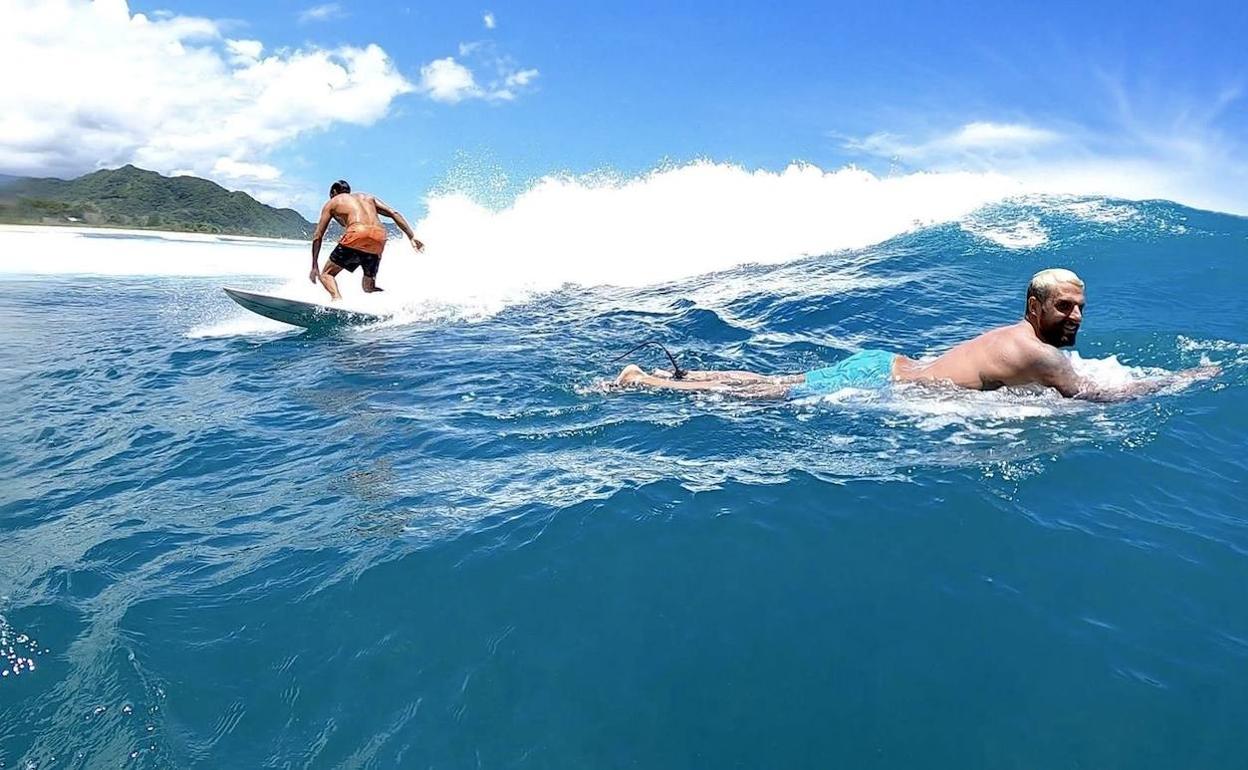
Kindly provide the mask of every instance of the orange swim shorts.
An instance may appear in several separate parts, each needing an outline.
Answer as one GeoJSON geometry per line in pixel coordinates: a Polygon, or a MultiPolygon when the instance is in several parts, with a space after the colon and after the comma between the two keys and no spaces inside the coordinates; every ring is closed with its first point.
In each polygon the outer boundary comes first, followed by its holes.
{"type": "Polygon", "coordinates": [[[373,225],[361,223],[353,223],[347,227],[339,241],[339,245],[369,254],[380,255],[384,249],[387,237],[386,230],[380,225],[373,225]]]}

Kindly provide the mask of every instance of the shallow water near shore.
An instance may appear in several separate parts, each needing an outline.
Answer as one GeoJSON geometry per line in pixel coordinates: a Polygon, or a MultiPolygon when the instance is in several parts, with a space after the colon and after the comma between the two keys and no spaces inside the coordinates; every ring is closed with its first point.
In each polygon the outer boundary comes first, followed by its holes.
{"type": "Polygon", "coordinates": [[[47,271],[4,257],[0,421],[0,759],[6,767],[1133,767],[1240,767],[1248,751],[1247,513],[1248,361],[1248,220],[1149,201],[1007,202],[862,248],[770,264],[743,265],[636,286],[506,285],[480,296],[416,286],[421,263],[385,258],[385,299],[349,294],[347,303],[386,302],[387,323],[315,335],[252,317],[221,294],[222,283],[306,295],[304,245],[57,237],[47,271]],[[617,355],[645,338],[663,338],[689,367],[792,372],[824,366],[863,346],[929,356],[974,333],[1018,318],[1027,277],[1051,264],[1074,268],[1089,284],[1077,365],[1107,383],[1213,361],[1224,367],[1218,380],[1119,405],[1078,404],[1041,392],[963,393],[915,388],[776,403],[607,390],[617,355]],[[108,254],[120,274],[133,257],[138,275],[84,276],[91,254],[108,254]],[[241,247],[255,269],[230,273],[241,247]],[[182,259],[212,264],[198,276],[182,259]]]}

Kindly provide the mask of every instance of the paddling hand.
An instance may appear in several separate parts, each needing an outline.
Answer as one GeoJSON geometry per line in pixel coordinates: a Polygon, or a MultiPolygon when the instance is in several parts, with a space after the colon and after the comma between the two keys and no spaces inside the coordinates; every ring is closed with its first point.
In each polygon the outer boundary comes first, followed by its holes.
{"type": "Polygon", "coordinates": [[[411,244],[415,251],[420,252],[424,252],[424,245],[422,241],[413,236],[410,240],[411,244]]]}

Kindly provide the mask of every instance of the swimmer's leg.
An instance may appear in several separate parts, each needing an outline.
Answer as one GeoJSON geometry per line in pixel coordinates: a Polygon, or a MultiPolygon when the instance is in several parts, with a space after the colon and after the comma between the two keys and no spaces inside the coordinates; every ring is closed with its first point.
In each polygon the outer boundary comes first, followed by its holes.
{"type": "Polygon", "coordinates": [[[686,379],[678,380],[646,374],[640,367],[634,364],[626,365],[615,380],[615,384],[621,386],[641,386],[659,389],[695,391],[707,391],[716,390],[719,382],[711,380],[692,380],[686,379]]]}
{"type": "Polygon", "coordinates": [[[741,398],[756,399],[787,399],[792,393],[792,384],[758,384],[756,385],[734,386],[727,392],[731,395],[741,398]]]}
{"type": "MultiPolygon", "coordinates": [[[[783,398],[788,395],[791,385],[760,375],[754,375],[754,379],[746,380],[727,378],[716,379],[706,378],[693,380],[687,377],[679,380],[646,374],[640,367],[630,364],[623,369],[615,381],[618,386],[637,386],[665,390],[673,390],[697,392],[712,392],[744,398],[783,398]]],[[[698,372],[704,376],[715,372],[698,372]]]]}
{"type": "MultiPolygon", "coordinates": [[[[684,372],[683,380],[698,381],[716,381],[743,384],[755,383],[760,384],[775,384],[796,385],[804,381],[804,375],[765,375],[753,372],[741,370],[692,370],[684,372]]],[[[669,370],[656,369],[651,374],[657,378],[673,379],[673,373],[669,370]]]]}

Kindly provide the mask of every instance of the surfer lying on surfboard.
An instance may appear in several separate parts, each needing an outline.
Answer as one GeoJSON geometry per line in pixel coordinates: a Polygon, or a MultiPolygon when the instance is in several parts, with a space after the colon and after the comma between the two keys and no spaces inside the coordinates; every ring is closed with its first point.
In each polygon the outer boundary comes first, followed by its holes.
{"type": "Polygon", "coordinates": [[[1074,345],[1085,307],[1084,282],[1066,269],[1048,269],[1035,274],[1027,288],[1025,317],[1017,323],[992,330],[959,345],[934,360],[920,361],[881,350],[862,350],[832,366],[794,375],[771,376],[745,371],[684,371],[673,362],[673,370],[646,374],[639,366],[628,364],[615,380],[617,385],[691,391],[709,391],[749,398],[794,398],[831,393],[844,388],[881,389],[895,382],[925,382],[953,384],[967,389],[990,390],[1005,386],[1039,385],[1053,388],[1067,397],[1101,401],[1120,400],[1152,393],[1178,382],[1212,378],[1221,371],[1218,366],[1204,366],[1119,386],[1105,387],[1080,376],[1059,349],[1074,345]]]}
{"type": "Polygon", "coordinates": [[[308,278],[315,283],[318,279],[334,300],[341,299],[335,277],[343,269],[353,273],[357,266],[363,268],[362,288],[366,292],[382,291],[375,283],[387,235],[378,215],[390,217],[407,236],[416,251],[423,251],[423,243],[417,238],[403,215],[372,195],[365,193],[352,193],[348,182],[340,180],[331,185],[329,200],[322,209],[312,240],[312,268],[308,278]],[[322,239],[332,218],[346,229],[322,271],[318,266],[322,239]]]}

